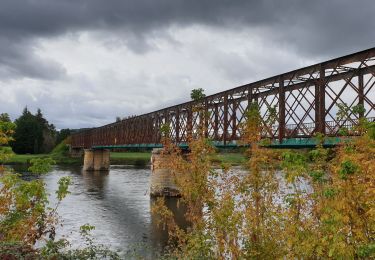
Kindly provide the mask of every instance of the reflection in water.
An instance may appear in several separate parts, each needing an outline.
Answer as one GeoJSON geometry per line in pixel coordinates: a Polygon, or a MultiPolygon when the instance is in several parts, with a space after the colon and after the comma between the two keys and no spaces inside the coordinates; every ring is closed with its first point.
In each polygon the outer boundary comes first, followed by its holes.
{"type": "Polygon", "coordinates": [[[97,197],[97,199],[103,199],[105,195],[105,191],[107,180],[108,174],[109,176],[109,171],[95,171],[91,172],[85,171],[82,170],[82,176],[84,184],[87,194],[90,194],[97,197]]]}
{"type": "MultiPolygon", "coordinates": [[[[165,203],[167,207],[174,215],[174,220],[177,225],[181,228],[185,230],[190,224],[186,221],[185,214],[187,209],[185,205],[181,202],[179,198],[165,198],[165,203]]],[[[157,224],[160,218],[156,214],[151,214],[152,230],[151,234],[152,236],[153,247],[161,249],[166,247],[168,243],[168,229],[166,228],[164,229],[162,225],[158,226],[157,224]]],[[[156,202],[156,198],[151,198],[150,201],[151,207],[156,202]]]]}
{"type": "MultiPolygon", "coordinates": [[[[147,258],[152,259],[155,252],[161,251],[168,241],[167,231],[156,226],[156,216],[151,216],[151,200],[148,192],[150,171],[148,168],[136,168],[128,166],[112,166],[109,172],[83,172],[81,167],[65,166],[58,166],[51,172],[40,177],[45,180],[51,203],[56,203],[55,192],[57,188],[57,181],[64,176],[71,176],[73,183],[70,188],[71,194],[64,199],[59,208],[59,212],[63,225],[57,231],[60,236],[64,235],[68,237],[74,247],[83,246],[82,240],[79,235],[79,227],[87,223],[96,227],[93,234],[97,242],[108,246],[124,254],[129,251],[135,249],[147,258]]],[[[183,205],[178,206],[177,199],[166,199],[167,205],[176,216],[176,223],[185,228],[187,224],[184,218],[185,209],[183,205]]],[[[39,177],[24,172],[27,169],[17,169],[18,172],[22,172],[25,179],[30,179],[39,177]]]]}

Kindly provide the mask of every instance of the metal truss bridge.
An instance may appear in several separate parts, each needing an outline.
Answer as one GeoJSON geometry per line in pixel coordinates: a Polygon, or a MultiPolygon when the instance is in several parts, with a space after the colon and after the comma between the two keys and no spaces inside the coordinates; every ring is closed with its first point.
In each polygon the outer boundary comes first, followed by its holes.
{"type": "MultiPolygon", "coordinates": [[[[161,126],[167,124],[170,128],[172,141],[181,146],[186,145],[188,139],[196,133],[198,124],[203,123],[206,129],[205,136],[213,141],[216,146],[223,147],[236,147],[241,136],[240,126],[245,118],[245,111],[250,103],[257,102],[263,119],[262,130],[262,137],[271,139],[276,146],[312,146],[311,138],[318,132],[333,138],[331,144],[336,144],[339,130],[343,127],[350,129],[359,123],[359,117],[365,117],[374,122],[375,116],[375,48],[366,50],[341,57],[258,81],[205,97],[203,101],[204,109],[209,116],[203,119],[193,108],[197,103],[192,101],[169,107],[149,113],[125,119],[121,121],[72,134],[71,148],[148,148],[161,147],[161,126]],[[353,108],[356,104],[362,104],[366,111],[358,115],[351,113],[341,120],[335,119],[339,103],[346,103],[349,108],[353,108]],[[271,125],[266,123],[268,115],[275,107],[277,112],[277,121],[271,125]]],[[[354,130],[350,135],[355,135],[354,130]]]]}

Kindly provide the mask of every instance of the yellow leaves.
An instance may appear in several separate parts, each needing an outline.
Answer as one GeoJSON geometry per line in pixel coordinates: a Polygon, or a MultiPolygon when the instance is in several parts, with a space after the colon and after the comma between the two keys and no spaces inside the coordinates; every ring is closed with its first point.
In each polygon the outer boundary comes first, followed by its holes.
{"type": "MultiPolygon", "coordinates": [[[[305,154],[300,151],[284,151],[283,157],[279,151],[260,148],[256,143],[260,137],[261,125],[256,111],[252,110],[248,115],[248,120],[240,126],[244,134],[242,142],[251,145],[248,151],[249,158],[245,164],[247,172],[244,176],[232,175],[231,170],[225,167],[220,171],[213,172],[209,159],[212,149],[207,143],[203,136],[190,140],[191,153],[186,156],[171,151],[170,164],[176,173],[176,179],[184,199],[189,205],[188,219],[192,221],[193,227],[184,238],[182,247],[191,251],[181,250],[181,257],[193,258],[195,252],[199,251],[200,258],[210,258],[223,259],[227,258],[262,259],[356,258],[359,245],[366,245],[374,241],[375,227],[375,141],[365,136],[357,138],[352,142],[343,145],[332,153],[321,146],[305,154]],[[288,190],[283,193],[279,191],[279,183],[286,184],[288,190]],[[280,168],[284,174],[279,173],[280,168]],[[214,257],[210,254],[214,251],[214,257]]],[[[171,217],[162,208],[158,208],[167,217],[171,217]]]]}

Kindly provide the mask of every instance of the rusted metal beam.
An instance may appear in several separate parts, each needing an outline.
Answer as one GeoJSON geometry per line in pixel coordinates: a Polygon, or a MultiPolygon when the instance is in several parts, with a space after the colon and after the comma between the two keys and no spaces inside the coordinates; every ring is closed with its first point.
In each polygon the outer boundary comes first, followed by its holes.
{"type": "Polygon", "coordinates": [[[224,123],[223,121],[224,125],[223,140],[224,145],[226,145],[227,140],[228,136],[227,134],[228,128],[228,96],[226,93],[224,96],[224,123]]]}
{"type": "Polygon", "coordinates": [[[319,129],[318,131],[323,134],[325,134],[325,118],[326,114],[325,105],[325,97],[326,93],[325,92],[326,80],[325,73],[325,69],[322,64],[320,71],[320,77],[318,82],[319,92],[319,97],[318,95],[319,101],[319,105],[318,110],[319,108],[319,114],[318,123],[319,129]]]}
{"type": "Polygon", "coordinates": [[[285,96],[284,81],[282,76],[280,76],[279,81],[279,123],[279,135],[278,137],[279,139],[280,144],[285,136],[285,96]]]}
{"type": "MultiPolygon", "coordinates": [[[[364,88],[363,75],[363,71],[359,70],[358,73],[358,105],[361,105],[364,109],[364,88]]],[[[361,109],[359,113],[359,117],[362,118],[364,117],[364,111],[361,109]]]]}

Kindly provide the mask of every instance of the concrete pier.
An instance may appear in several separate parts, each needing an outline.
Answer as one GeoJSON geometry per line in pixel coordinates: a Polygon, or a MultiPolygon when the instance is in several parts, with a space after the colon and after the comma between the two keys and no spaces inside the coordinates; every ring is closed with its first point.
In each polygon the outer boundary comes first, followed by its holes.
{"type": "Polygon", "coordinates": [[[84,152],[84,163],[83,170],[86,171],[105,171],[109,170],[110,162],[110,154],[109,150],[101,150],[85,149],[84,152]]]}
{"type": "Polygon", "coordinates": [[[168,156],[161,154],[162,149],[158,148],[153,149],[151,157],[151,167],[150,190],[150,197],[158,197],[162,196],[169,197],[179,197],[180,193],[175,183],[174,178],[172,171],[165,166],[167,164],[168,156]]]}

